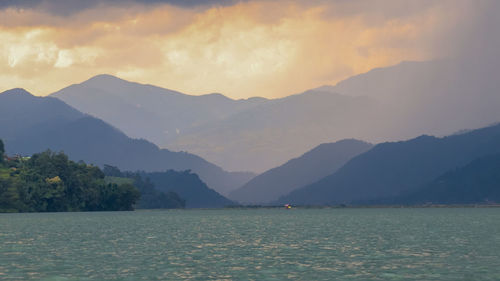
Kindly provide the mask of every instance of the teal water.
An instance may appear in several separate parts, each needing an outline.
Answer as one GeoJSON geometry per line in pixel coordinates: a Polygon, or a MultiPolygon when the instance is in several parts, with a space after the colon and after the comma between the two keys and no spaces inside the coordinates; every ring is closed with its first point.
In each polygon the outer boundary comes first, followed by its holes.
{"type": "Polygon", "coordinates": [[[192,210],[80,213],[20,214],[0,214],[0,280],[500,280],[500,209],[476,209],[470,208],[430,209],[318,209],[192,210]]]}

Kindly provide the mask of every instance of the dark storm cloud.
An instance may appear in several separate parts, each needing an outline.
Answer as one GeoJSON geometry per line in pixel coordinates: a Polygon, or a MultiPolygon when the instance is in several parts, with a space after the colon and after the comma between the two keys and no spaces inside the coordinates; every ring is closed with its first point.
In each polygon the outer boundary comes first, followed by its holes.
{"type": "Polygon", "coordinates": [[[64,15],[70,15],[99,5],[114,6],[124,6],[132,4],[153,5],[164,4],[168,4],[183,7],[214,6],[218,5],[223,6],[230,5],[241,1],[235,0],[124,0],[56,0],[2,0],[0,3],[0,9],[12,8],[23,9],[40,9],[51,14],[64,15]]]}

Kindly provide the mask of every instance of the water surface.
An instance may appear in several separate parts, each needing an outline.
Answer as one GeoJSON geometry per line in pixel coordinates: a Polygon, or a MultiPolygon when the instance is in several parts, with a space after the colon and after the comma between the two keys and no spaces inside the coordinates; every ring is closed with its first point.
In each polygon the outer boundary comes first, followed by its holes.
{"type": "Polygon", "coordinates": [[[83,213],[7,214],[0,214],[0,280],[306,280],[500,280],[500,209],[477,208],[429,209],[321,209],[185,210],[83,213]]]}

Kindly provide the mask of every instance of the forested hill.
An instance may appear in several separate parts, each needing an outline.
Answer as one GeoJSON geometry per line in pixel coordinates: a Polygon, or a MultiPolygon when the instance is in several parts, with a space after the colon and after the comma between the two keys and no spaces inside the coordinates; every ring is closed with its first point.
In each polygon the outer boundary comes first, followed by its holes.
{"type": "Polygon", "coordinates": [[[141,199],[136,207],[141,208],[151,209],[160,208],[219,208],[236,205],[236,203],[230,200],[211,189],[195,174],[188,170],[182,172],[171,170],[160,172],[149,172],[139,171],[135,172],[125,171],[121,171],[116,167],[108,165],[104,165],[103,171],[108,181],[113,182],[133,182],[136,187],[141,191],[141,199]]]}
{"type": "MultiPolygon", "coordinates": [[[[106,181],[115,183],[126,182],[133,183],[138,188],[141,193],[141,198],[138,203],[136,208],[147,209],[159,209],[182,208],[186,207],[186,198],[183,193],[182,197],[173,190],[159,190],[156,186],[149,178],[145,172],[122,172],[116,167],[108,165],[104,165],[103,171],[106,176],[106,181]]],[[[172,171],[175,173],[182,173],[180,172],[172,171]]]]}
{"type": "Polygon", "coordinates": [[[188,170],[180,172],[178,171],[169,170],[164,172],[160,172],[140,173],[142,177],[150,180],[154,185],[156,189],[166,193],[174,192],[186,200],[186,208],[220,208],[237,204],[210,188],[195,174],[188,170]]]}
{"type": "Polygon", "coordinates": [[[140,196],[139,191],[131,184],[118,184],[105,182],[103,173],[98,167],[89,165],[82,162],[76,163],[68,159],[65,154],[48,151],[23,158],[17,157],[9,158],[5,156],[3,142],[0,140],[0,212],[49,212],[72,211],[112,211],[133,210],[134,205],[140,196]]]}

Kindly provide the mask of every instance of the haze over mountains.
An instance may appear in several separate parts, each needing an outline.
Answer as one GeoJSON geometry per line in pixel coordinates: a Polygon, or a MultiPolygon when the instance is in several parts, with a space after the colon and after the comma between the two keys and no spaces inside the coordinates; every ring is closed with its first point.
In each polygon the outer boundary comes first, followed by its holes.
{"type": "Polygon", "coordinates": [[[254,98],[246,100],[233,100],[218,94],[199,96],[190,96],[148,85],[133,83],[107,75],[99,75],[77,85],[72,85],[51,95],[62,100],[81,111],[103,119],[131,136],[146,138],[163,147],[179,151],[193,151],[230,170],[242,170],[259,171],[279,165],[288,160],[300,151],[306,151],[321,143],[328,142],[337,135],[336,129],[344,124],[344,118],[348,119],[351,125],[345,131],[345,135],[355,135],[366,120],[360,118],[363,112],[377,107],[371,99],[345,96],[317,90],[312,90],[300,95],[295,95],[280,99],[268,100],[261,98],[254,98]]]}
{"type": "MultiPolygon", "coordinates": [[[[108,164],[130,171],[164,172],[169,169],[193,171],[211,188],[240,202],[249,203],[337,204],[342,203],[381,202],[395,198],[401,202],[416,202],[402,196],[412,196],[425,187],[440,186],[438,177],[450,174],[453,179],[461,177],[451,172],[481,157],[500,152],[500,125],[471,131],[462,129],[477,128],[500,120],[500,79],[492,79],[492,73],[465,67],[464,62],[446,61],[404,62],[392,67],[382,68],[349,78],[333,86],[324,86],[280,99],[255,98],[244,100],[233,100],[218,94],[192,96],[152,86],[129,82],[109,75],[100,75],[80,84],[70,86],[46,98],[37,98],[19,88],[0,94],[0,127],[10,153],[30,154],[47,149],[64,150],[74,160],[81,160],[98,165],[108,164]],[[234,170],[244,169],[259,171],[274,167],[250,181],[254,174],[242,172],[227,172],[190,152],[198,153],[234,170]],[[169,148],[189,152],[175,152],[160,148],[144,139],[130,139],[121,130],[135,136],[154,140],[169,148]],[[378,142],[410,139],[406,141],[380,143],[372,148],[368,143],[352,140],[332,142],[346,137],[378,142]],[[438,138],[425,135],[411,139],[422,133],[448,137],[438,138]],[[288,160],[315,147],[299,158],[288,160]],[[449,135],[461,130],[461,134],[449,135]],[[106,120],[94,118],[87,113],[106,120]]],[[[208,196],[221,205],[232,202],[217,194],[208,196]]],[[[440,187],[443,195],[455,187],[440,187]]],[[[432,199],[419,193],[418,200],[432,199]]],[[[211,206],[201,201],[196,206],[211,206]]],[[[469,173],[468,167],[462,173],[469,173]]]]}
{"type": "Polygon", "coordinates": [[[233,100],[220,94],[211,94],[199,96],[193,96],[170,90],[150,85],[145,85],[128,81],[109,75],[98,75],[82,83],[69,86],[51,95],[62,100],[81,111],[102,119],[117,127],[133,138],[144,138],[161,145],[168,143],[171,139],[176,139],[179,134],[184,134],[210,120],[219,120],[265,101],[262,97],[246,100],[233,100]]]}
{"type": "Polygon", "coordinates": [[[370,149],[372,145],[362,141],[351,139],[330,143],[322,144],[307,152],[301,156],[290,160],[282,165],[269,170],[257,176],[251,180],[242,187],[233,191],[229,194],[229,198],[245,203],[259,204],[272,202],[296,189],[313,183],[333,173],[353,157],[370,149]]]}
{"type": "Polygon", "coordinates": [[[177,151],[187,151],[201,156],[229,170],[244,170],[261,172],[280,165],[300,153],[310,150],[319,144],[347,138],[354,138],[374,142],[407,139],[423,134],[444,135],[466,128],[477,128],[500,120],[500,98],[496,91],[500,79],[493,79],[493,73],[467,69],[463,62],[441,61],[426,62],[404,62],[391,67],[377,69],[345,80],[334,86],[325,86],[280,99],[267,100],[262,98],[243,100],[233,100],[218,94],[191,96],[152,86],[128,82],[108,75],[101,75],[77,85],[73,85],[53,94],[79,110],[103,119],[131,136],[145,138],[162,147],[177,151]]]}
{"type": "Polygon", "coordinates": [[[161,149],[146,140],[132,139],[103,121],[79,112],[58,99],[50,97],[36,97],[21,89],[13,89],[0,94],[0,119],[1,137],[5,141],[7,150],[11,154],[29,155],[48,149],[56,151],[62,150],[73,160],[80,160],[100,166],[106,164],[115,166],[123,170],[132,171],[140,170],[147,171],[164,171],[170,169],[181,171],[188,170],[195,172],[212,188],[222,193],[226,193],[248,181],[253,175],[248,173],[228,172],[213,164],[195,155],[185,152],[173,152],[165,149],[161,149]]]}
{"type": "Polygon", "coordinates": [[[375,146],[370,150],[355,157],[334,173],[314,183],[294,191],[283,197],[278,201],[303,205],[325,205],[345,203],[372,202],[383,199],[400,196],[416,191],[445,173],[452,171],[482,157],[500,153],[500,125],[495,125],[461,134],[440,138],[425,135],[406,141],[382,143],[375,146]]]}
{"type": "MultiPolygon", "coordinates": [[[[321,145],[305,154],[259,176],[231,195],[240,202],[270,202],[282,196],[276,203],[289,203],[301,205],[359,204],[365,202],[419,203],[425,202],[462,203],[488,202],[497,198],[495,186],[496,158],[487,158],[500,153],[500,124],[484,128],[466,131],[441,138],[425,135],[405,141],[383,143],[373,146],[362,141],[348,140],[321,145]]],[[[175,185],[164,187],[164,191],[173,191],[191,198],[191,207],[203,207],[224,206],[233,203],[202,184],[196,175],[189,173],[169,173],[164,171],[168,169],[185,170],[190,169],[200,174],[221,192],[227,192],[244,184],[252,176],[242,173],[229,173],[197,156],[184,152],[173,152],[159,148],[145,140],[131,139],[117,129],[100,120],[82,113],[55,98],[47,97],[36,97],[21,89],[14,89],[0,94],[0,125],[7,149],[11,153],[30,154],[48,149],[63,150],[74,160],[82,160],[98,165],[111,164],[126,170],[139,170],[164,172],[148,174],[158,186],[167,181],[175,185]],[[186,183],[195,189],[178,189],[186,183]]],[[[309,95],[326,95],[331,94],[327,86],[309,95]]],[[[306,94],[289,98],[305,98],[306,94]]]]}

